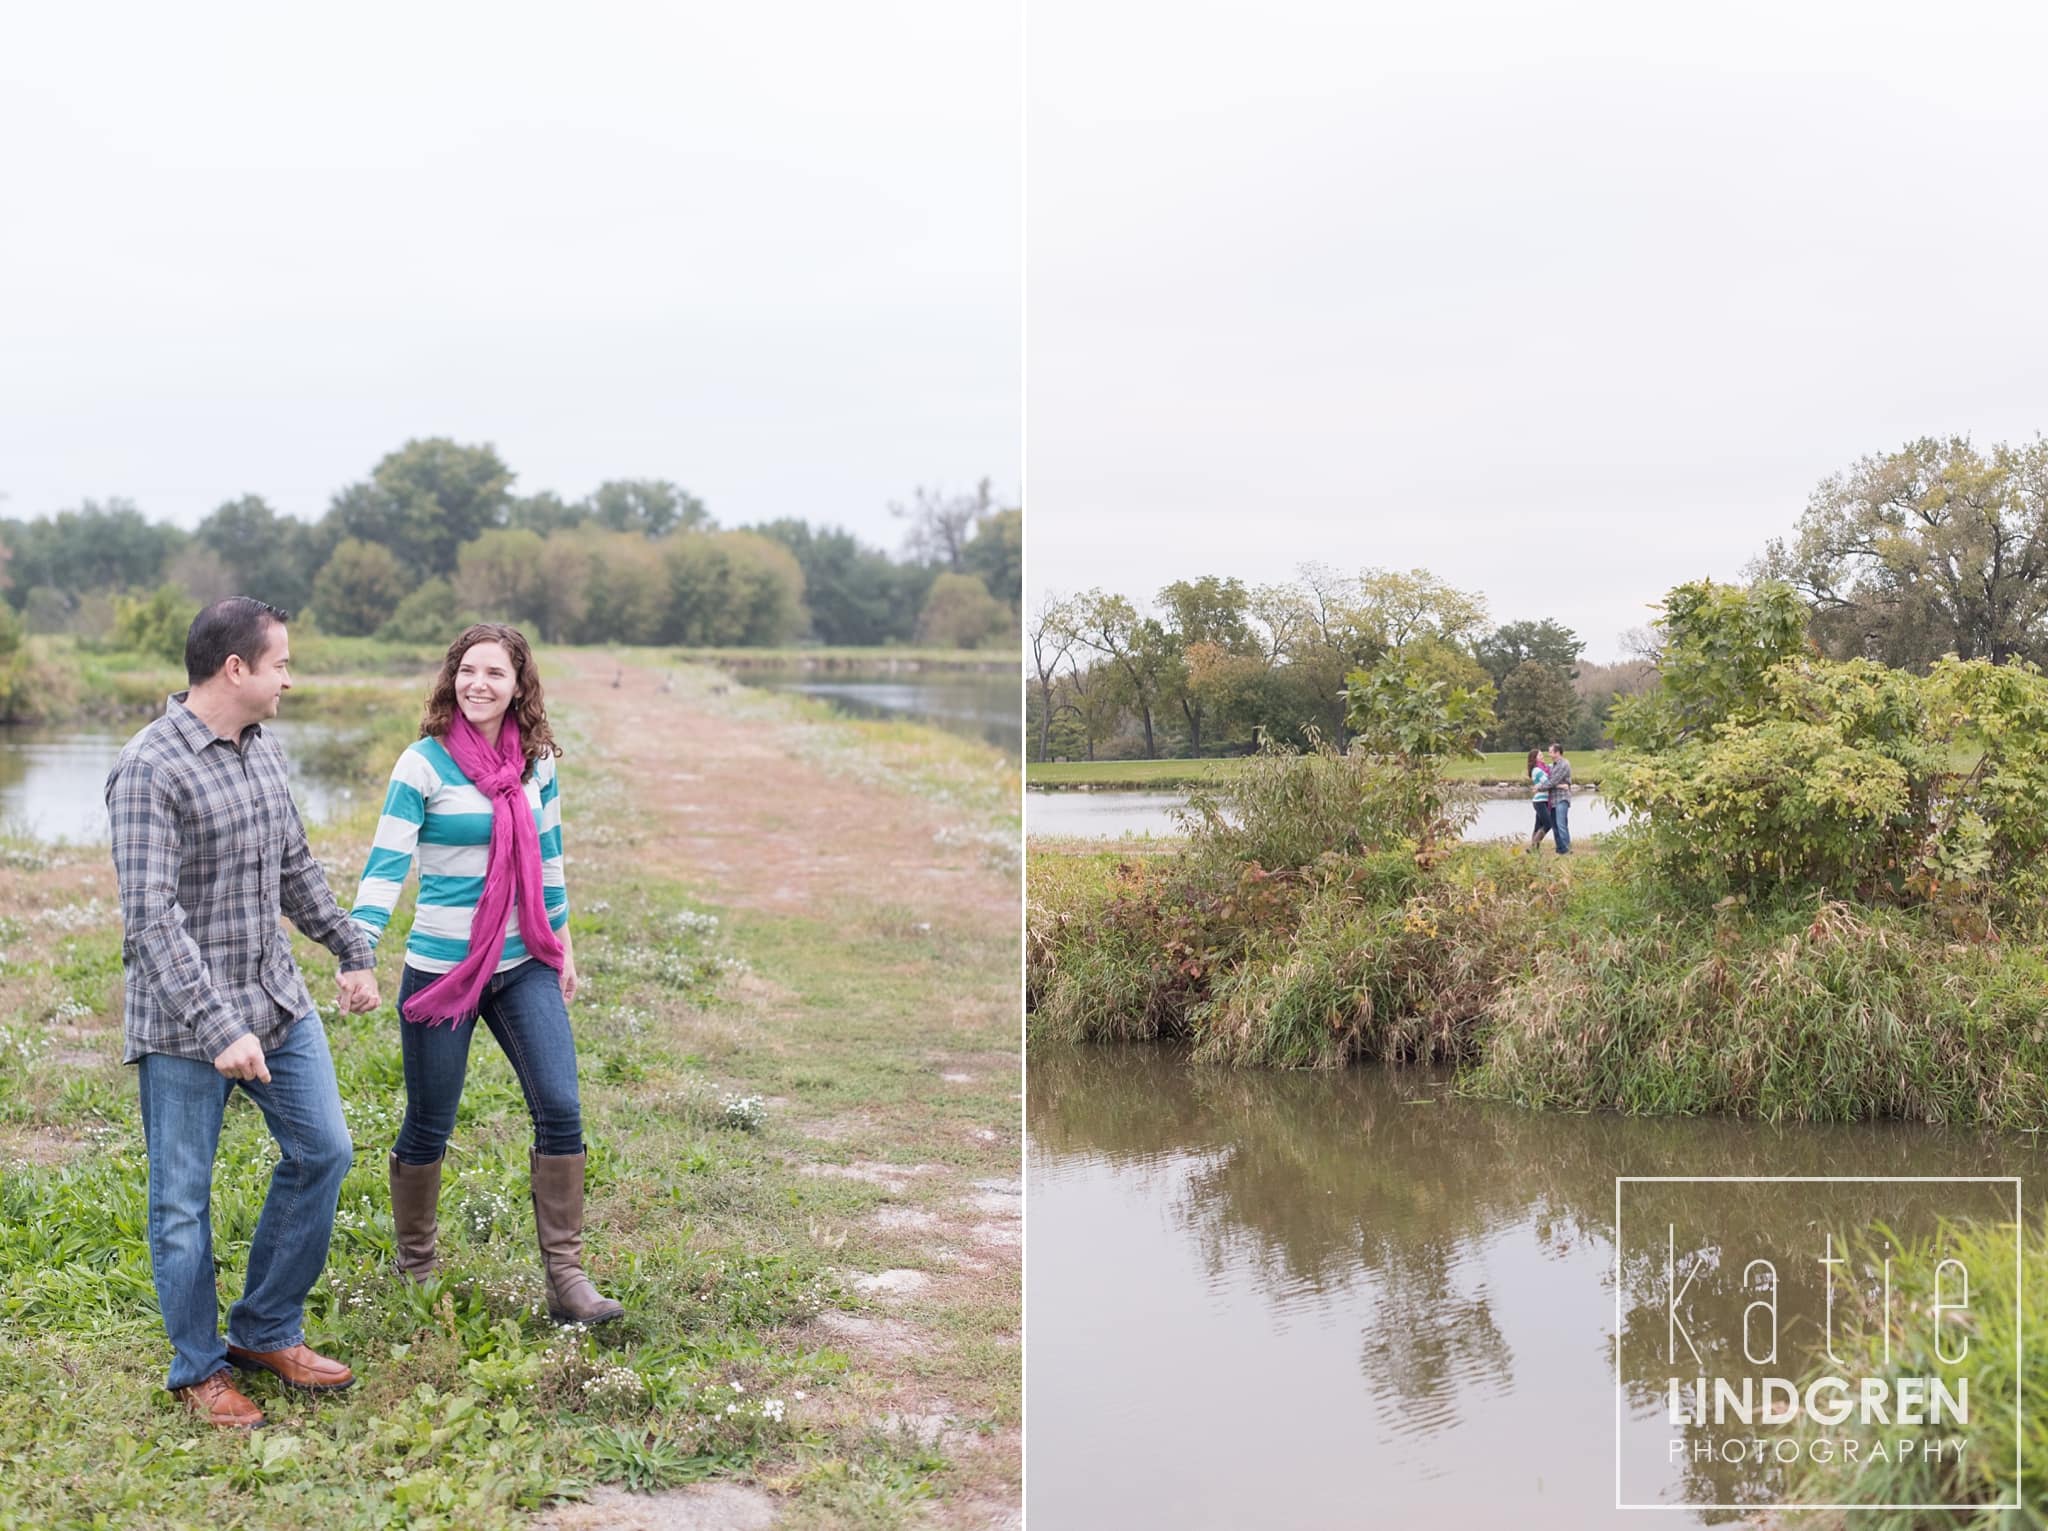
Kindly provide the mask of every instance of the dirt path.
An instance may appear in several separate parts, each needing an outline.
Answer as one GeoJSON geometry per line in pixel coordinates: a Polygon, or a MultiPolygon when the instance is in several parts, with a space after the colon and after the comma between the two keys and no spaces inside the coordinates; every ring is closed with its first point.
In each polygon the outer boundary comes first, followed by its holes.
{"type": "Polygon", "coordinates": [[[815,1230],[869,1306],[860,1313],[828,1312],[805,1338],[851,1355],[857,1372],[833,1403],[833,1423],[916,1440],[948,1457],[950,1491],[927,1508],[926,1524],[975,1528],[1021,1525],[1021,1226],[1020,885],[1015,856],[989,826],[988,782],[959,780],[959,769],[988,774],[990,763],[905,769],[903,751],[846,749],[843,729],[792,722],[782,702],[726,684],[708,670],[665,672],[582,652],[555,660],[550,700],[633,804],[637,830],[629,847],[585,851],[679,879],[765,946],[736,1008],[684,1041],[707,1049],[787,1113],[797,1173],[857,1190],[869,1199],[844,1223],[815,1230]],[[854,1101],[831,1086],[857,1069],[878,1070],[881,1087],[854,1101]],[[802,945],[809,979],[794,979],[771,955],[778,939],[802,945]]]}

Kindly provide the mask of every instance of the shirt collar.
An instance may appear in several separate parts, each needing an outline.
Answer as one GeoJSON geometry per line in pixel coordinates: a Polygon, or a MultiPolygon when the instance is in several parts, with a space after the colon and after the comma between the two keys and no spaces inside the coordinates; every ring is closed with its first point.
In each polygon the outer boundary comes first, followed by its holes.
{"type": "Polygon", "coordinates": [[[252,723],[245,728],[239,740],[225,740],[187,706],[189,690],[171,694],[167,699],[165,713],[193,753],[201,752],[218,739],[244,749],[252,738],[261,734],[261,723],[252,723]]]}

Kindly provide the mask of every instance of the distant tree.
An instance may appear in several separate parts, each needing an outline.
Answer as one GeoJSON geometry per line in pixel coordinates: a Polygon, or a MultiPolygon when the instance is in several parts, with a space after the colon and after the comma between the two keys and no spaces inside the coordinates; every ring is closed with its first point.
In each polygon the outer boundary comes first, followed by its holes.
{"type": "Polygon", "coordinates": [[[166,583],[147,596],[122,597],[117,600],[112,642],[120,649],[173,662],[182,661],[187,633],[199,606],[181,587],[166,583]]]}
{"type": "Polygon", "coordinates": [[[1035,720],[1038,726],[1040,761],[1050,760],[1052,725],[1061,712],[1053,691],[1063,665],[1072,667],[1075,648],[1081,641],[1069,602],[1049,593],[1041,599],[1030,620],[1027,633],[1037,705],[1035,720]]]}
{"type": "Polygon", "coordinates": [[[150,523],[129,500],[116,498],[101,502],[86,499],[77,507],[31,521],[5,523],[4,539],[11,549],[11,580],[25,602],[26,590],[42,584],[74,595],[158,586],[168,562],[189,541],[188,534],[173,526],[150,523]]]}
{"type": "Polygon", "coordinates": [[[166,581],[186,593],[196,609],[242,591],[241,583],[234,572],[217,553],[195,541],[170,560],[165,572],[166,581]]]}
{"type": "Polygon", "coordinates": [[[1020,509],[1006,509],[987,515],[976,526],[963,551],[962,558],[966,571],[979,576],[990,594],[1003,603],[1015,618],[1022,610],[1023,517],[1020,509]]]}
{"type": "Polygon", "coordinates": [[[459,547],[488,529],[506,524],[514,475],[490,445],[464,446],[446,438],[414,439],[379,461],[367,481],[346,487],[334,497],[327,518],[343,537],[379,544],[395,556],[407,589],[428,577],[455,573],[459,547]]]}
{"type": "Polygon", "coordinates": [[[1254,643],[1248,619],[1249,592],[1238,578],[1205,577],[1171,582],[1157,593],[1173,660],[1163,684],[1166,697],[1178,705],[1188,729],[1190,753],[1200,755],[1203,745],[1203,729],[1211,702],[1222,693],[1217,682],[1229,673],[1222,663],[1224,656],[1249,652],[1254,643]],[[1193,663],[1202,678],[1196,685],[1190,669],[1190,651],[1200,651],[1193,663]]]}
{"type": "Polygon", "coordinates": [[[390,617],[377,630],[376,636],[383,640],[421,644],[449,644],[473,620],[482,620],[459,606],[454,586],[447,579],[437,576],[418,585],[400,601],[390,617]]]}
{"type": "Polygon", "coordinates": [[[1075,613],[1081,639],[1103,657],[1107,669],[1122,680],[1131,707],[1141,721],[1146,759],[1158,758],[1155,719],[1162,688],[1175,661],[1175,647],[1164,627],[1155,619],[1141,616],[1128,599],[1095,589],[1076,598],[1075,613]]]}
{"type": "Polygon", "coordinates": [[[22,618],[29,632],[43,634],[70,631],[73,618],[78,603],[75,597],[47,585],[40,585],[28,589],[23,606],[22,618]]]}
{"type": "Polygon", "coordinates": [[[1523,663],[1536,660],[1572,679],[1585,646],[1572,630],[1552,620],[1507,622],[1479,639],[1474,647],[1474,656],[1485,669],[1496,687],[1502,686],[1510,674],[1523,663]]]}
{"type": "Polygon", "coordinates": [[[508,508],[506,525],[511,528],[529,530],[545,536],[582,525],[590,519],[590,510],[587,502],[571,505],[553,491],[542,491],[533,495],[513,499],[508,508]]]}
{"type": "Polygon", "coordinates": [[[930,580],[930,572],[895,563],[884,553],[861,544],[853,534],[840,528],[816,528],[798,519],[784,519],[754,527],[754,531],[783,545],[794,555],[802,575],[811,636],[827,646],[871,646],[911,640],[930,580]]]}
{"type": "Polygon", "coordinates": [[[313,601],[322,629],[341,636],[370,635],[389,620],[415,582],[408,580],[397,558],[388,548],[356,538],[346,538],[341,541],[314,581],[313,601]]]}
{"type": "Polygon", "coordinates": [[[312,528],[297,519],[277,513],[261,496],[245,495],[221,504],[200,523],[194,534],[196,543],[222,561],[231,574],[232,593],[246,594],[296,613],[310,602],[314,572],[326,561],[312,528]]]}
{"type": "Polygon", "coordinates": [[[1868,657],[1895,666],[1925,670],[1944,653],[2002,663],[2018,658],[2048,663],[2048,439],[1981,452],[1965,438],[1922,438],[1891,454],[1867,457],[1815,488],[1792,542],[1772,542],[1755,573],[1792,582],[1810,606],[1814,639],[1833,658],[1868,657]]]}
{"type": "Polygon", "coordinates": [[[969,574],[940,573],[930,589],[920,615],[918,637],[923,643],[966,649],[979,648],[1009,634],[1011,615],[1006,605],[991,595],[979,577],[969,574]]]}
{"type": "Polygon", "coordinates": [[[536,531],[501,529],[488,530],[459,549],[457,572],[452,586],[461,608],[478,613],[481,619],[537,628],[547,610],[546,588],[553,575],[545,557],[546,544],[536,531]]]}
{"type": "Polygon", "coordinates": [[[1567,673],[1538,659],[1523,660],[1501,683],[1497,700],[1500,738],[1504,747],[1525,749],[1565,741],[1573,729],[1579,702],[1567,673]]]}
{"type": "Polygon", "coordinates": [[[995,512],[990,480],[983,478],[971,494],[951,495],[918,486],[909,505],[891,504],[891,515],[908,522],[905,544],[907,552],[919,561],[957,573],[967,572],[967,550],[977,523],[995,512]]]}
{"type": "Polygon", "coordinates": [[[703,502],[671,482],[651,479],[609,480],[592,493],[584,503],[592,520],[612,531],[639,531],[658,538],[675,531],[708,529],[713,523],[703,502]]]}

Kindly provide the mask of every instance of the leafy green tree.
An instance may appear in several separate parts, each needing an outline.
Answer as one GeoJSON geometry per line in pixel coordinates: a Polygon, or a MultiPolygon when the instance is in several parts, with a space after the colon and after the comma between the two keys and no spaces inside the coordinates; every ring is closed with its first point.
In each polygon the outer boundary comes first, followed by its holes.
{"type": "Polygon", "coordinates": [[[1204,728],[1211,701],[1227,689],[1226,678],[1232,672],[1222,663],[1228,655],[1247,653],[1254,645],[1248,618],[1249,593],[1238,578],[1203,577],[1172,582],[1157,592],[1172,661],[1165,678],[1165,698],[1178,705],[1188,729],[1190,753],[1201,754],[1204,728]]]}
{"type": "Polygon", "coordinates": [[[530,530],[494,529],[461,546],[453,589],[461,608],[478,613],[483,620],[538,627],[548,608],[546,589],[555,575],[545,555],[546,545],[540,535],[530,530]]]}
{"type": "Polygon", "coordinates": [[[398,605],[414,584],[400,567],[399,559],[386,547],[357,538],[344,538],[316,577],[313,592],[314,606],[323,629],[345,637],[371,634],[393,617],[398,605]]]}
{"type": "Polygon", "coordinates": [[[1494,716],[1488,693],[1432,679],[1412,657],[1396,652],[1369,669],[1354,670],[1347,678],[1346,715],[1353,751],[1384,759],[1398,779],[1419,864],[1428,865],[1439,859],[1455,841],[1465,804],[1447,781],[1443,762],[1452,757],[1472,757],[1494,716]]]}
{"type": "Polygon", "coordinates": [[[1793,582],[1810,603],[1814,635],[1825,653],[1838,657],[1871,657],[1891,665],[1925,669],[1946,652],[1965,658],[2048,660],[2048,439],[1981,452],[1965,438],[1922,438],[1893,453],[1865,458],[1815,489],[1793,540],[1769,545],[1760,572],[1793,582]]]}
{"type": "Polygon", "coordinates": [[[1014,619],[1021,612],[1023,557],[1023,517],[1020,509],[1008,509],[990,513],[977,524],[962,553],[965,571],[979,576],[990,594],[1005,604],[1014,619]]]}
{"type": "Polygon", "coordinates": [[[590,517],[608,530],[644,533],[655,538],[677,531],[708,529],[713,524],[704,502],[667,480],[634,479],[606,481],[584,501],[590,517]]]}
{"type": "Polygon", "coordinates": [[[1146,759],[1158,759],[1155,718],[1163,689],[1177,661],[1177,648],[1165,627],[1155,619],[1141,616],[1128,599],[1093,589],[1076,598],[1074,612],[1081,638],[1103,658],[1106,668],[1121,681],[1132,709],[1142,722],[1146,759]]]}
{"type": "Polygon", "coordinates": [[[1763,697],[1766,678],[1779,663],[1808,651],[1805,610],[1793,587],[1774,580],[1741,587],[1702,581],[1677,585],[1666,596],[1657,628],[1661,641],[1658,684],[1648,691],[1617,704],[1610,724],[1617,742],[1627,748],[1653,751],[1667,749],[1684,737],[1736,716],[1763,697]]]}
{"type": "Polygon", "coordinates": [[[884,553],[866,546],[842,528],[816,528],[798,519],[784,519],[754,527],[754,531],[783,545],[794,555],[802,576],[811,635],[827,646],[871,646],[910,641],[933,577],[930,570],[895,563],[884,553]]]}
{"type": "Polygon", "coordinates": [[[190,595],[177,585],[165,584],[147,596],[133,596],[118,598],[112,639],[116,648],[177,663],[183,660],[186,638],[197,609],[190,595]]]}
{"type": "Polygon", "coordinates": [[[408,588],[429,576],[455,574],[459,547],[488,529],[506,524],[514,475],[490,445],[464,446],[446,438],[414,439],[379,461],[367,482],[349,486],[335,496],[327,518],[342,537],[378,544],[393,553],[408,588]]]}
{"type": "Polygon", "coordinates": [[[168,563],[187,543],[189,535],[176,527],[148,522],[130,500],[115,498],[102,502],[86,500],[78,507],[27,522],[9,522],[0,527],[0,535],[11,549],[11,580],[25,602],[26,590],[45,585],[72,595],[154,587],[161,583],[168,563]]]}
{"type": "Polygon", "coordinates": [[[436,576],[417,586],[400,601],[389,619],[377,629],[377,636],[383,640],[419,644],[452,643],[455,637],[474,620],[483,620],[459,606],[455,589],[449,580],[436,576]]]}
{"type": "Polygon", "coordinates": [[[1536,658],[1521,662],[1500,685],[1497,701],[1499,739],[1505,748],[1541,748],[1550,743],[1564,741],[1571,734],[1578,710],[1578,699],[1568,674],[1536,658]]]}
{"type": "Polygon", "coordinates": [[[533,531],[544,537],[585,524],[592,516],[587,502],[571,505],[552,491],[541,491],[533,495],[516,498],[509,503],[506,523],[509,528],[533,531]]]}
{"type": "Polygon", "coordinates": [[[293,612],[302,611],[310,601],[314,574],[325,560],[312,529],[297,519],[279,514],[261,496],[245,495],[221,504],[200,523],[194,534],[196,543],[220,559],[232,575],[233,593],[246,594],[293,612]]]}
{"type": "Polygon", "coordinates": [[[992,596],[977,575],[941,573],[933,583],[920,616],[918,634],[920,642],[964,649],[979,648],[1010,634],[1010,612],[1006,605],[992,596]]]}
{"type": "Polygon", "coordinates": [[[1480,638],[1474,646],[1474,655],[1498,689],[1503,686],[1509,675],[1520,665],[1534,660],[1563,675],[1567,681],[1574,679],[1585,646],[1572,630],[1550,619],[1506,623],[1480,638]]]}

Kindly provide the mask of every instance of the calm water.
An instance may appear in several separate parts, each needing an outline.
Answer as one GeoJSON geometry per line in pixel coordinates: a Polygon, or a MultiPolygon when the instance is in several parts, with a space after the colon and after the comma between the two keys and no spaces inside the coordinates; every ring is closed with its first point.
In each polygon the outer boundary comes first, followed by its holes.
{"type": "MultiPolygon", "coordinates": [[[[1456,1100],[1431,1071],[1270,1074],[1189,1068],[1165,1048],[1033,1048],[1028,1073],[1028,1513],[1033,1526],[1088,1528],[1585,1527],[1645,1524],[1642,1513],[1616,1511],[1615,1438],[1648,1453],[1650,1483],[1630,1482],[1630,1502],[1756,1503],[1784,1485],[1765,1468],[1665,1466],[1661,1398],[1632,1386],[1619,1424],[1614,1373],[1615,1175],[2029,1175],[2037,1154],[2022,1144],[1903,1126],[1777,1130],[1762,1125],[1535,1113],[1456,1100]]],[[[2010,1208],[2010,1189],[1892,1186],[1824,1187],[1821,1205],[1774,1186],[1733,1188],[1712,1236],[1728,1248],[1807,1247],[1817,1214],[1853,1227],[1883,1216],[1906,1237],[1931,1230],[1938,1211],[2010,1208]]],[[[1661,1267],[1643,1247],[1650,1219],[1629,1214],[1621,1310],[1628,1374],[1667,1338],[1661,1267]]],[[[1726,1270],[1690,1293],[1707,1321],[1739,1331],[1745,1294],[1726,1270]]],[[[1728,1522],[1737,1513],[1676,1509],[1658,1525],[1728,1522]]],[[[1788,1300],[1786,1334],[1817,1332],[1818,1316],[1788,1300]]]]}
{"type": "Polygon", "coordinates": [[[1021,693],[1018,682],[1011,675],[950,671],[902,673],[818,672],[800,670],[740,669],[734,676],[743,685],[793,692],[825,700],[846,715],[867,718],[902,718],[927,723],[988,742],[1015,754],[1022,753],[1021,693]]]}
{"type": "MultiPolygon", "coordinates": [[[[109,837],[103,797],[105,779],[125,743],[142,724],[129,728],[0,728],[0,828],[43,840],[104,841],[109,837]]],[[[305,748],[333,733],[329,725],[284,721],[264,725],[277,734],[292,766],[293,793],[302,814],[310,823],[323,817],[350,797],[350,789],[304,772],[298,758],[305,748]]]]}
{"type": "MultiPolygon", "coordinates": [[[[1125,835],[1171,836],[1178,833],[1171,814],[1186,801],[1184,793],[1119,791],[1033,791],[1026,794],[1026,824],[1028,835],[1114,838],[1125,835]]],[[[1526,838],[1533,830],[1533,805],[1525,800],[1483,800],[1478,815],[1466,832],[1466,839],[1526,838]]],[[[1574,839],[1604,832],[1618,822],[1618,817],[1598,794],[1584,793],[1574,798],[1569,821],[1574,839]]]]}

